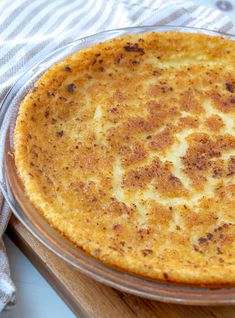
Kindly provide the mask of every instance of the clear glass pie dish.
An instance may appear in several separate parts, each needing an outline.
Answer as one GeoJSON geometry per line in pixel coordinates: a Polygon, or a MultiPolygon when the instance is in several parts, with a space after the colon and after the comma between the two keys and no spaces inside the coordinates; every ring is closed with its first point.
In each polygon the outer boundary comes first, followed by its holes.
{"type": "Polygon", "coordinates": [[[196,286],[167,283],[160,281],[147,279],[143,277],[129,274],[117,268],[110,267],[90,256],[80,249],[76,247],[52,228],[51,228],[47,222],[35,209],[25,195],[23,186],[18,177],[14,160],[14,154],[13,135],[19,106],[21,101],[29,90],[33,88],[35,81],[49,68],[55,63],[77,51],[95,44],[101,42],[123,35],[150,32],[180,31],[216,35],[232,39],[235,36],[201,29],[180,27],[160,26],[155,26],[151,27],[138,27],[107,31],[75,41],[55,51],[24,74],[14,85],[10,90],[2,103],[0,113],[0,126],[1,130],[0,139],[1,146],[0,153],[0,185],[3,193],[13,212],[32,234],[40,240],[43,244],[67,262],[82,272],[101,282],[124,291],[140,296],[167,302],[201,305],[216,304],[230,304],[235,303],[235,287],[215,286],[200,287],[196,286]]]}

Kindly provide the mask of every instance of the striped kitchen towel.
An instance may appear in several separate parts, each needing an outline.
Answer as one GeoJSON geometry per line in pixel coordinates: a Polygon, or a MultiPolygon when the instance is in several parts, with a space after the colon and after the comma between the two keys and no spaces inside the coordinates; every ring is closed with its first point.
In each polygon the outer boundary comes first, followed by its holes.
{"type": "MultiPolygon", "coordinates": [[[[19,0],[15,1],[9,0],[1,0],[0,7],[0,101],[2,101],[8,90],[18,77],[52,51],[74,40],[101,31],[124,27],[142,25],[174,25],[198,27],[225,32],[234,33],[233,25],[229,18],[223,15],[220,11],[196,5],[194,3],[182,1],[150,0],[52,0],[19,0]]],[[[0,311],[11,306],[14,302],[15,288],[10,278],[9,266],[2,241],[0,241],[0,311]]],[[[10,215],[10,211],[0,195],[0,204],[2,201],[2,208],[0,216],[0,238],[2,237],[10,215]]]]}

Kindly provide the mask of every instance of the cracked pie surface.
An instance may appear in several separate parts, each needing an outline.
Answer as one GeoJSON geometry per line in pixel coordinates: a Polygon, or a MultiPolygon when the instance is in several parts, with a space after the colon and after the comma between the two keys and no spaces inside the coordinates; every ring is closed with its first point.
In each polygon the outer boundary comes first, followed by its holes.
{"type": "Polygon", "coordinates": [[[38,81],[21,103],[14,133],[15,163],[29,200],[54,228],[71,240],[74,244],[105,263],[121,268],[127,272],[152,278],[184,283],[207,284],[235,284],[235,41],[207,35],[176,32],[166,32],[126,36],[108,41],[78,52],[50,68],[38,81]]]}

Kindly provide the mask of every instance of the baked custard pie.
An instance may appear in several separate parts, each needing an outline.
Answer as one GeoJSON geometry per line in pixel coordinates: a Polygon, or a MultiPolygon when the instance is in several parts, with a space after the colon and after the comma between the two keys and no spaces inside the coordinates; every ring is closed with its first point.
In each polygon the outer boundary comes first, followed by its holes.
{"type": "Polygon", "coordinates": [[[21,103],[14,133],[15,161],[18,173],[30,201],[52,226],[84,251],[105,263],[144,277],[183,283],[208,284],[235,284],[235,41],[209,35],[175,32],[163,32],[125,36],[101,43],[75,53],[47,70],[37,82],[21,103]]]}

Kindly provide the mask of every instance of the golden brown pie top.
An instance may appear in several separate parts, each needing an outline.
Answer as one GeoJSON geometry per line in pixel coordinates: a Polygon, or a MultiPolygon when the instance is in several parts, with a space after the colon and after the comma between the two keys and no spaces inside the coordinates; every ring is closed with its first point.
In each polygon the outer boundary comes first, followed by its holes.
{"type": "Polygon", "coordinates": [[[44,215],[51,225],[88,253],[108,264],[115,265],[129,272],[170,281],[197,283],[235,283],[235,82],[235,42],[217,37],[199,34],[168,32],[127,36],[102,43],[76,53],[55,65],[43,75],[21,104],[14,135],[16,165],[27,195],[39,212],[44,215]]]}

